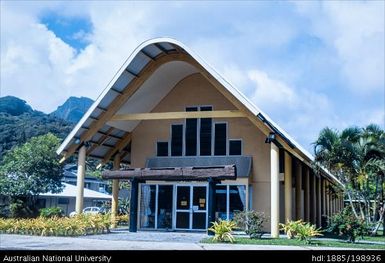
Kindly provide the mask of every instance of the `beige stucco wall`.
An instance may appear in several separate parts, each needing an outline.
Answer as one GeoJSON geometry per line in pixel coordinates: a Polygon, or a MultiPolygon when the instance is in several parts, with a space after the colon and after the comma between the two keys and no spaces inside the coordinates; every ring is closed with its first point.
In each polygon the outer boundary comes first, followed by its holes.
{"type": "MultiPolygon", "coordinates": [[[[257,128],[246,118],[236,118],[222,119],[216,118],[212,122],[221,122],[226,121],[228,124],[228,139],[242,139],[243,155],[253,155],[253,160],[252,175],[249,182],[253,190],[252,205],[252,209],[265,212],[268,217],[270,213],[270,145],[264,143],[265,137],[261,131],[257,128]]],[[[186,106],[205,105],[212,105],[214,110],[222,110],[237,109],[200,74],[193,74],[180,81],[171,91],[153,110],[153,112],[167,112],[184,111],[186,106]]],[[[170,141],[170,136],[171,124],[184,123],[184,120],[152,120],[150,121],[143,121],[132,131],[131,160],[132,167],[145,167],[146,158],[156,156],[156,141],[170,141]]]]}

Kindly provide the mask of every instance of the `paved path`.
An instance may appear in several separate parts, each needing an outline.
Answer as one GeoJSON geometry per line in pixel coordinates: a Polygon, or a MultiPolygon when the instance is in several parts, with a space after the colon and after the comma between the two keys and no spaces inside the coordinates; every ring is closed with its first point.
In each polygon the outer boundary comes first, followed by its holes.
{"type": "Polygon", "coordinates": [[[331,250],[346,250],[349,248],[342,248],[294,246],[249,245],[231,244],[210,244],[198,243],[201,239],[207,237],[207,234],[197,233],[172,233],[152,232],[142,231],[137,233],[121,232],[118,231],[111,234],[103,235],[97,235],[78,237],[49,237],[0,234],[0,250],[278,250],[320,250],[324,249],[331,250]]]}

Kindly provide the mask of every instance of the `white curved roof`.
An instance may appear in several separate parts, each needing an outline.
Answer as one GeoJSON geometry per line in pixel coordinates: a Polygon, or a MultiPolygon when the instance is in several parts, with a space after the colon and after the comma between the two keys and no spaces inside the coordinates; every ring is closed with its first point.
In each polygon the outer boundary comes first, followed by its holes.
{"type": "MultiPolygon", "coordinates": [[[[313,161],[314,157],[308,152],[283,129],[278,125],[266,114],[241,93],[236,87],[219,75],[217,71],[181,42],[170,38],[153,38],[142,43],[136,48],[117,72],[107,86],[71,132],[57,150],[57,155],[65,152],[86,131],[93,122],[98,120],[98,118],[124,90],[141,72],[143,68],[161,54],[176,51],[183,52],[189,55],[209,73],[253,114],[261,121],[273,131],[280,135],[291,147],[298,149],[304,161],[309,162],[313,161]]],[[[164,87],[165,90],[157,94],[167,94],[167,89],[171,89],[175,83],[185,76],[194,73],[195,68],[185,62],[176,61],[167,63],[159,68],[125,104],[117,113],[147,112],[162,98],[153,93],[147,91],[146,95],[151,94],[147,102],[138,100],[140,93],[148,89],[153,88],[151,81],[157,83],[162,80],[165,85],[157,85],[164,87]],[[161,79],[165,72],[170,75],[166,78],[161,79]],[[153,102],[148,105],[148,101],[153,102]]],[[[102,128],[98,130],[92,138],[91,143],[96,142],[104,135],[109,134],[109,138],[96,148],[90,156],[102,159],[105,154],[128,132],[129,132],[136,126],[135,122],[130,126],[125,125],[124,127],[117,122],[107,122],[102,128]],[[108,132],[111,127],[117,128],[112,132],[108,132]]],[[[329,176],[338,181],[333,175],[326,171],[329,176]]],[[[128,162],[129,155],[125,157],[128,162]]]]}

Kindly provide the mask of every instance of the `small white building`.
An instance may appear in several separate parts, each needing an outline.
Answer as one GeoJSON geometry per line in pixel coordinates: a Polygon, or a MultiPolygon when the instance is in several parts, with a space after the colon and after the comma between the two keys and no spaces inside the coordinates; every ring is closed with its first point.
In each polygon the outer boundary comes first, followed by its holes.
{"type": "MultiPolygon", "coordinates": [[[[57,207],[61,207],[66,215],[68,215],[75,210],[75,204],[77,187],[67,183],[63,183],[64,187],[63,191],[60,193],[48,193],[40,194],[38,200],[38,205],[40,208],[57,207]]],[[[96,206],[100,206],[101,202],[110,202],[112,197],[112,196],[107,194],[84,188],[84,207],[96,206]]]]}

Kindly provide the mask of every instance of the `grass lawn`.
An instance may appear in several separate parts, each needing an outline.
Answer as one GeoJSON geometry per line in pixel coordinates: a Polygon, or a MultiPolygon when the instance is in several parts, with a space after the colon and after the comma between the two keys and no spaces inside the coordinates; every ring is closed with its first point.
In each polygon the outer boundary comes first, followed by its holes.
{"type": "MultiPolygon", "coordinates": [[[[342,247],[355,248],[378,249],[385,250],[385,245],[373,244],[364,244],[354,243],[356,244],[349,243],[343,240],[334,240],[332,241],[319,239],[315,240],[310,244],[306,244],[302,241],[294,239],[288,239],[284,238],[276,239],[267,238],[257,239],[252,239],[244,237],[236,237],[234,243],[239,244],[243,244],[266,245],[275,245],[280,246],[278,245],[293,246],[302,246],[337,247],[342,247]]],[[[201,241],[203,243],[217,243],[210,238],[206,238],[201,241]]]]}
{"type": "MultiPolygon", "coordinates": [[[[357,237],[357,240],[358,242],[363,241],[368,241],[381,242],[385,242],[385,236],[382,235],[382,230],[379,230],[376,236],[370,236],[368,235],[363,237],[363,240],[361,237],[357,237]]],[[[337,235],[325,232],[324,231],[323,236],[317,238],[321,240],[324,238],[340,239],[342,237],[337,236],[337,235]]],[[[342,239],[341,240],[342,242],[342,239]]]]}
{"type": "Polygon", "coordinates": [[[382,230],[380,230],[378,231],[376,236],[364,236],[364,239],[363,240],[369,241],[384,242],[385,242],[385,236],[383,236],[383,234],[382,230]]]}

